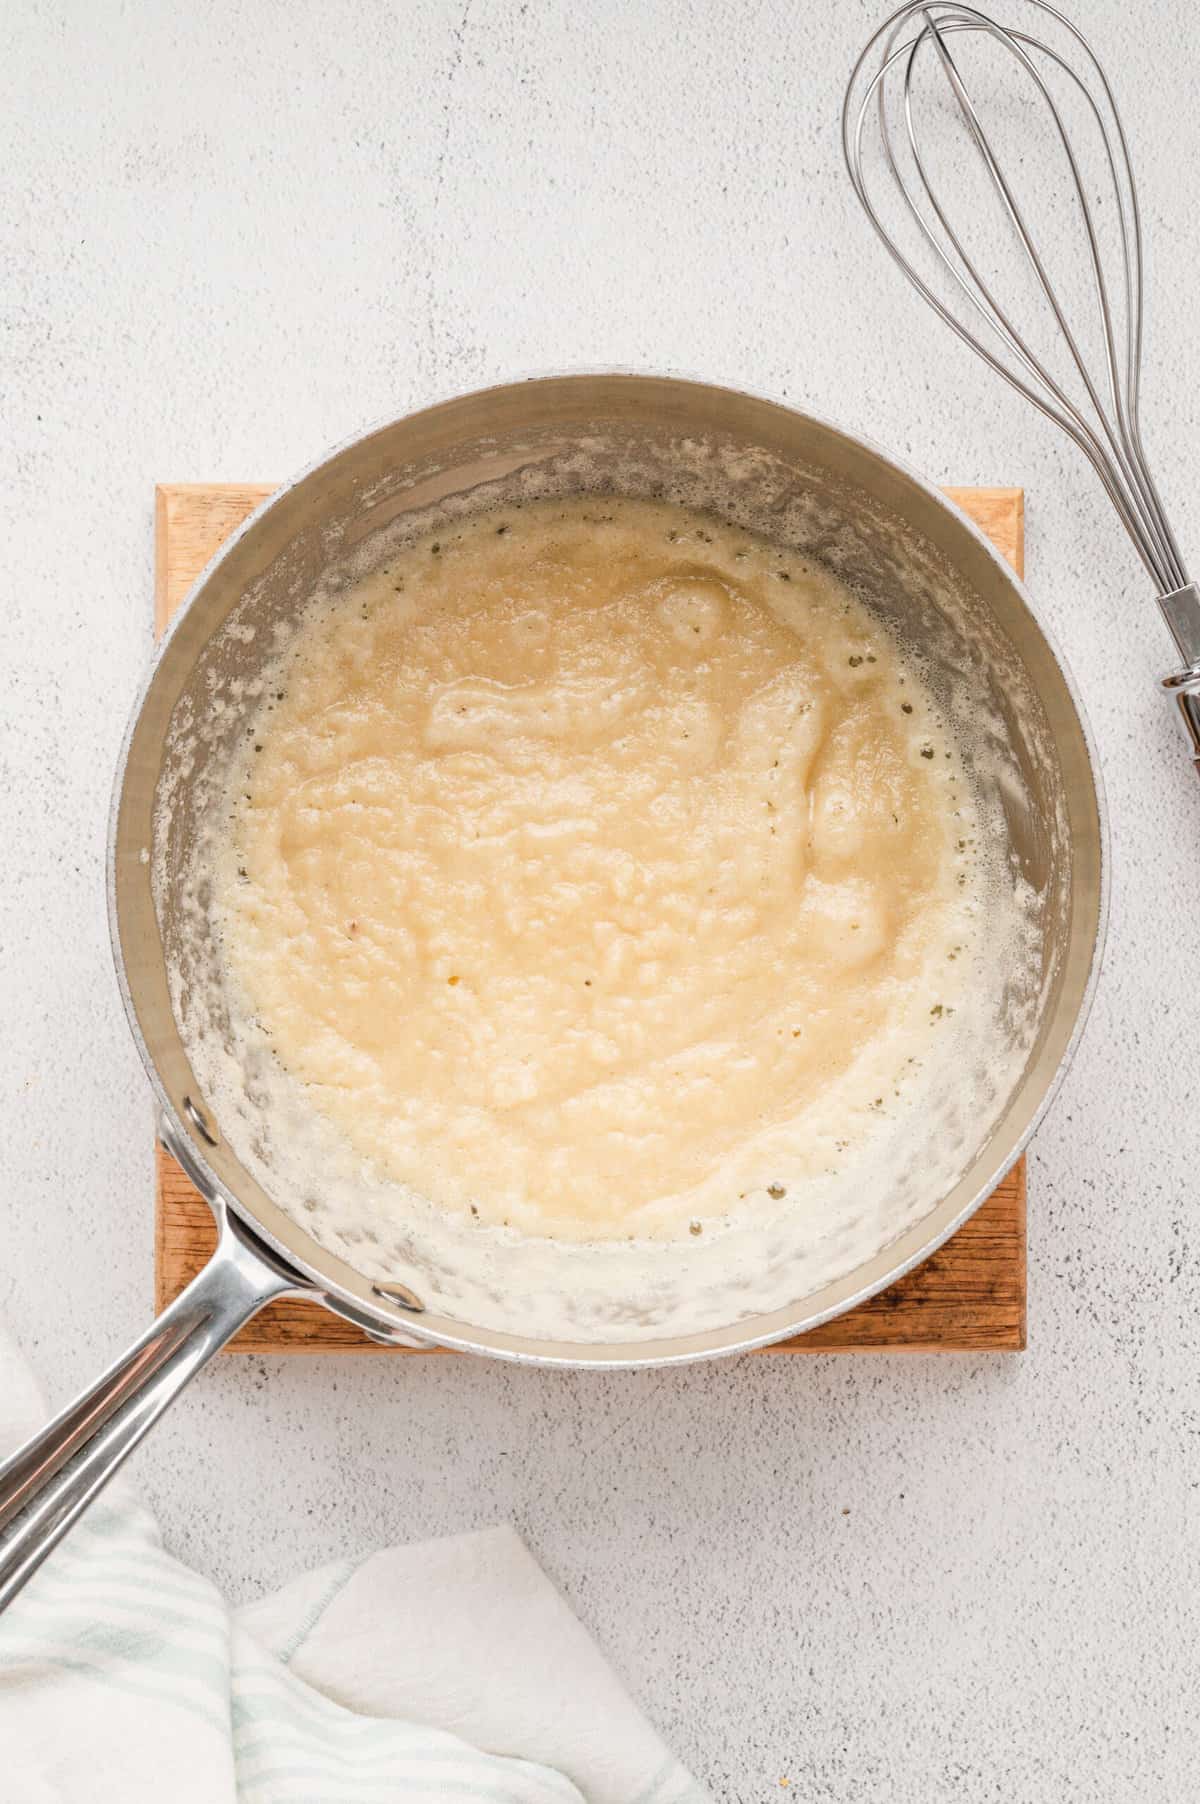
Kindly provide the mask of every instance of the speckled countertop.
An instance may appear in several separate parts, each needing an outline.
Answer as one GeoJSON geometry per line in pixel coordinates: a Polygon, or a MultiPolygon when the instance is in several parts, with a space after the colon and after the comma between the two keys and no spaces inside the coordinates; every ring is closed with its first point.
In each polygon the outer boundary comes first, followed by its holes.
{"type": "MultiPolygon", "coordinates": [[[[1200,792],[1154,684],[1170,663],[1139,566],[1069,450],[924,319],[869,240],[840,168],[836,121],[844,74],[880,7],[672,0],[414,0],[411,5],[79,1],[10,11],[0,82],[6,204],[0,211],[0,468],[3,478],[0,957],[3,1226],[0,1303],[58,1402],[146,1322],[151,1282],[151,1112],[110,971],[102,889],[109,776],[150,638],[154,480],[266,479],[287,473],[371,418],[519,371],[599,363],[683,369],[768,390],[874,437],[937,480],[1027,485],[1029,583],[1081,681],[1100,744],[1114,828],[1113,913],[1106,968],[1084,1047],[1030,1157],[1030,1349],[1022,1357],[754,1360],[659,1375],[568,1375],[456,1361],[226,1360],[200,1379],[135,1461],[172,1544],[241,1597],[338,1553],[503,1519],[515,1522],[679,1750],[723,1799],[887,1800],[889,1804],[1179,1800],[1200,1788],[1193,1715],[1200,1673],[1200,1238],[1194,1193],[1197,1069],[1191,984],[1200,959],[1200,792]]],[[[1200,342],[1191,272],[1200,262],[1192,12],[1182,1],[1082,0],[1078,15],[1117,76],[1141,170],[1152,255],[1147,434],[1183,543],[1200,558],[1200,342]]]]}

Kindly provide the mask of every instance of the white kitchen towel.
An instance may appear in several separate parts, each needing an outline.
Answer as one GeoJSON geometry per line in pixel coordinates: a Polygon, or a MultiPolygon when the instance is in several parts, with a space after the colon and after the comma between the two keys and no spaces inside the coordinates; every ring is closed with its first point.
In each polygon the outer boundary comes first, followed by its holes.
{"type": "MultiPolygon", "coordinates": [[[[214,1586],[165,1551],[154,1519],[118,1478],[0,1619],[0,1801],[22,1804],[226,1804],[570,1804],[710,1804],[638,1710],[586,1632],[511,1529],[501,1528],[376,1553],[304,1576],[241,1611],[230,1610],[214,1586]]],[[[0,1450],[10,1451],[43,1419],[37,1389],[15,1345],[0,1333],[0,1450]]]]}

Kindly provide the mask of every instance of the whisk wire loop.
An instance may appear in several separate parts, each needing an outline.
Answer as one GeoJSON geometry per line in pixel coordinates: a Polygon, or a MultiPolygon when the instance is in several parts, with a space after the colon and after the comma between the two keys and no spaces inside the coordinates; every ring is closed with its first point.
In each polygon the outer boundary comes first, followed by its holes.
{"type": "Polygon", "coordinates": [[[944,322],[991,367],[1074,442],[1091,463],[1161,597],[1186,589],[1187,573],[1144,451],[1139,414],[1143,324],[1142,223],[1126,135],[1110,84],[1083,34],[1044,0],[1028,0],[1028,7],[1064,29],[1083,62],[1084,74],[1053,46],[1029,31],[1008,27],[961,0],[912,0],[891,15],[871,38],[852,72],[842,116],[843,150],[851,181],[874,229],[904,275],[944,322]],[[1011,181],[955,55],[952,40],[963,33],[988,39],[1009,54],[1048,113],[1069,174],[1069,190],[1083,227],[1105,369],[1100,380],[1090,366],[1011,181]],[[1003,306],[949,215],[925,155],[917,117],[915,73],[919,58],[931,49],[945,77],[958,113],[1078,377],[1087,404],[1076,401],[1003,306]],[[1099,136],[1108,191],[1114,199],[1120,274],[1114,290],[1089,188],[1067,121],[1042,69],[1059,71],[1099,136]],[[886,223],[867,175],[866,134],[872,111],[892,191],[967,311],[965,319],[933,286],[886,223]],[[905,175],[897,148],[903,142],[916,179],[905,175]]]}

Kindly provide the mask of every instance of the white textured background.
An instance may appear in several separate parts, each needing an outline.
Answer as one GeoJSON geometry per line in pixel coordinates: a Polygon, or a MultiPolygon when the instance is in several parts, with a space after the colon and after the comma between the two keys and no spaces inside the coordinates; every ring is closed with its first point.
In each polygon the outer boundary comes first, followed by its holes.
{"type": "MultiPolygon", "coordinates": [[[[13,0],[0,65],[0,476],[2,1191],[1,1302],[58,1402],[146,1321],[151,1285],[151,1110],[109,970],[102,851],[110,777],[131,696],[150,651],[153,482],[281,477],[369,419],[530,368],[598,363],[680,368],[768,390],[873,436],[937,480],[1025,483],[1032,592],[1070,655],[1097,728],[1113,816],[1113,920],[1104,979],[1085,1045],[1031,1157],[1031,1349],[1022,1357],[759,1360],[661,1375],[562,1376],[461,1361],[227,1360],[201,1378],[136,1461],[173,1545],[242,1597],[335,1553],[513,1519],[679,1750],[724,1800],[793,1798],[914,1804],[1181,1799],[1198,1791],[1200,1397],[1194,977],[1200,958],[1200,792],[1154,684],[1171,662],[1138,565],[1072,453],[922,316],[869,238],[839,164],[839,91],[875,7],[675,0],[408,0],[37,5],[13,0]]],[[[1138,154],[1151,247],[1148,437],[1183,543],[1200,557],[1197,116],[1188,0],[1082,0],[1080,16],[1116,76],[1138,154]]]]}

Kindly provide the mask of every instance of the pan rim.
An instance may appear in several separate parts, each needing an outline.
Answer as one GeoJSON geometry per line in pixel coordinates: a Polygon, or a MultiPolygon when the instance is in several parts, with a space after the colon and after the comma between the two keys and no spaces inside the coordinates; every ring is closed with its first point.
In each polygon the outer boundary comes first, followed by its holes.
{"type": "MultiPolygon", "coordinates": [[[[1018,576],[974,521],[938,487],[872,440],[771,394],[673,371],[591,366],[531,373],[476,389],[452,392],[416,410],[373,422],[310,462],[262,501],[205,565],[175,613],[137,690],[117,759],[108,821],[106,874],[109,932],[117,980],[129,1027],[167,1126],[167,1137],[187,1147],[201,1193],[227,1207],[297,1273],[298,1287],[354,1322],[369,1317],[374,1330],[388,1337],[397,1332],[434,1346],[527,1364],[586,1369],[665,1367],[738,1354],[801,1335],[849,1311],[883,1291],[928,1259],[973,1215],[1022,1154],[1058,1094],[1083,1034],[1096,993],[1108,923],[1111,869],[1108,814],[1094,733],[1069,664],[1018,576]],[[175,1107],[144,1036],[122,947],[117,859],[119,823],[132,744],[156,677],[176,634],[217,568],[262,518],[300,484],[361,442],[444,409],[533,384],[582,382],[601,378],[641,383],[669,380],[715,399],[747,400],[782,412],[874,458],[906,480],[968,533],[1019,599],[1057,669],[1078,724],[1096,816],[1096,912],[1086,973],[1068,1036],[1030,1117],[1009,1149],[958,1211],[882,1273],[818,1309],[805,1309],[804,1300],[771,1313],[790,1317],[754,1334],[743,1329],[761,1317],[660,1341],[549,1342],[532,1352],[515,1332],[427,1327],[424,1321],[369,1301],[324,1266],[340,1267],[370,1285],[348,1262],[320,1247],[298,1222],[291,1224],[320,1257],[310,1260],[282,1242],[209,1164],[203,1149],[175,1107]]],[[[918,1233],[920,1221],[898,1239],[918,1233]]],[[[869,1263],[884,1257],[886,1245],[869,1263]]],[[[937,1213],[936,1202],[923,1220],[937,1213]]]]}

